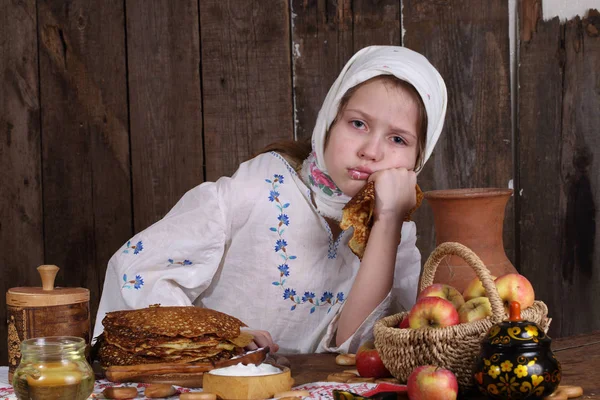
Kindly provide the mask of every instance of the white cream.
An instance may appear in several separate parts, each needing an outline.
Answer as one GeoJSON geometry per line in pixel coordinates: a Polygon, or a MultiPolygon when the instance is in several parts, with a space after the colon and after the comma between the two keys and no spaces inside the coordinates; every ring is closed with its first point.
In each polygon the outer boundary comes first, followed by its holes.
{"type": "Polygon", "coordinates": [[[251,364],[245,365],[241,363],[232,366],[216,369],[209,371],[210,374],[224,376],[260,376],[276,374],[282,372],[280,369],[269,364],[263,363],[259,365],[251,364]]]}

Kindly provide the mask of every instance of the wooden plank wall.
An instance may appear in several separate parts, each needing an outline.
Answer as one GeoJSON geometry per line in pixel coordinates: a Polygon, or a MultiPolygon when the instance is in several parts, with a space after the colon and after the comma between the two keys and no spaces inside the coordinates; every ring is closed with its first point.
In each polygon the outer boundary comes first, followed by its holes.
{"type": "MultiPolygon", "coordinates": [[[[444,131],[431,158],[417,180],[423,190],[477,187],[507,187],[513,175],[512,136],[510,102],[510,74],[508,20],[508,1],[481,2],[466,0],[439,3],[434,0],[404,0],[404,45],[425,55],[440,72],[448,87],[448,107],[444,131]]],[[[423,255],[430,254],[435,247],[435,230],[426,228],[433,225],[433,214],[426,202],[415,218],[419,232],[419,246],[423,255]]],[[[507,205],[504,229],[504,240],[507,256],[515,263],[513,200],[507,205]]]]}
{"type": "Polygon", "coordinates": [[[321,1],[291,0],[293,33],[292,37],[295,92],[294,97],[296,128],[296,136],[298,140],[309,140],[319,110],[327,92],[348,59],[358,50],[368,45],[401,45],[400,3],[395,0],[372,1],[366,0],[327,0],[321,1]]]}
{"type": "Polygon", "coordinates": [[[190,0],[178,1],[161,0],[152,2],[152,8],[144,0],[127,0],[125,4],[126,18],[126,38],[128,77],[132,187],[133,225],[137,231],[148,226],[163,216],[187,190],[203,181],[203,152],[202,109],[199,66],[200,62],[199,48],[198,3],[190,0]]]}
{"type": "MultiPolygon", "coordinates": [[[[522,0],[521,57],[517,136],[513,139],[511,123],[507,2],[404,0],[271,0],[260,1],[216,0],[154,0],[151,7],[142,0],[109,0],[95,3],[82,0],[27,0],[0,3],[0,194],[0,293],[11,287],[40,285],[35,266],[49,262],[61,266],[57,284],[90,288],[92,311],[96,311],[108,259],[131,235],[161,218],[187,190],[204,181],[232,174],[239,163],[275,139],[309,139],[321,103],[342,66],[355,51],[369,44],[401,44],[426,54],[447,80],[449,103],[445,133],[418,182],[424,190],[458,187],[506,186],[511,178],[524,191],[509,203],[505,227],[505,248],[512,261],[528,276],[554,315],[553,336],[561,336],[600,328],[600,296],[591,289],[600,283],[600,243],[595,239],[600,185],[598,66],[600,51],[598,16],[561,25],[558,21],[539,21],[539,0],[522,0]]],[[[425,259],[434,247],[435,233],[427,204],[416,215],[419,231],[419,246],[425,259]]],[[[6,326],[0,326],[0,365],[6,357],[6,326]]],[[[0,319],[5,319],[6,307],[0,307],[0,319]]]]}
{"type": "MultiPolygon", "coordinates": [[[[44,262],[61,266],[56,283],[61,286],[85,287],[90,289],[92,305],[98,303],[107,260],[131,231],[131,200],[125,50],[125,34],[122,2],[116,1],[98,2],[49,0],[37,2],[41,120],[41,173],[43,192],[44,262]]],[[[22,265],[20,269],[34,270],[35,265],[22,265]]],[[[18,284],[36,284],[36,280],[18,284]]]]}
{"type": "MultiPolygon", "coordinates": [[[[2,295],[11,287],[36,282],[39,278],[35,267],[44,262],[44,233],[41,171],[39,77],[38,72],[37,17],[35,0],[22,1],[17,7],[4,1],[0,3],[0,267],[1,274],[0,287],[2,295]]],[[[0,312],[0,365],[8,365],[7,341],[6,307],[3,300],[0,312]]]]}
{"type": "Polygon", "coordinates": [[[541,20],[541,9],[536,1],[522,2],[522,14],[519,79],[519,121],[518,125],[520,185],[523,191],[517,217],[520,222],[521,271],[535,282],[544,282],[536,286],[538,297],[546,302],[554,317],[550,332],[558,337],[598,329],[600,297],[600,240],[596,237],[600,231],[598,212],[600,200],[600,53],[600,13],[591,11],[589,18],[582,20],[578,17],[561,26],[558,18],[547,21],[541,20]]]}
{"type": "Polygon", "coordinates": [[[204,121],[206,164],[206,179],[215,180],[224,175],[231,175],[240,163],[272,141],[293,138],[292,84],[290,48],[290,18],[288,2],[279,0],[251,1],[225,0],[201,0],[200,5],[200,23],[202,43],[202,89],[204,105],[204,121]]]}

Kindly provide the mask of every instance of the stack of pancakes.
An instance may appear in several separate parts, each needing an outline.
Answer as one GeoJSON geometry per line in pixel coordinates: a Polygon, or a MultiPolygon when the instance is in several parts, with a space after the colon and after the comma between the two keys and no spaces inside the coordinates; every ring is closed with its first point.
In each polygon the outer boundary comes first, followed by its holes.
{"type": "Polygon", "coordinates": [[[213,310],[191,306],[187,307],[169,307],[151,306],[145,309],[109,312],[103,320],[104,332],[99,340],[98,359],[104,368],[114,365],[131,365],[161,363],[176,363],[181,364],[213,362],[241,354],[243,350],[253,339],[252,335],[240,332],[240,328],[246,326],[241,321],[229,315],[213,310]]]}

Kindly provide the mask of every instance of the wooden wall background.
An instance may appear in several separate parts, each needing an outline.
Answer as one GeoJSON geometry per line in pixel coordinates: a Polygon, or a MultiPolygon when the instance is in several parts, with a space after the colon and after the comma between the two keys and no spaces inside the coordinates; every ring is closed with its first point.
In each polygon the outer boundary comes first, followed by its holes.
{"type": "MultiPolygon", "coordinates": [[[[519,2],[520,40],[516,115],[511,112],[508,1],[455,0],[447,3],[436,0],[102,0],[1,0],[0,13],[0,293],[13,286],[39,286],[36,265],[49,262],[60,266],[58,285],[90,288],[93,314],[97,308],[108,258],[133,234],[161,218],[187,190],[204,181],[233,173],[238,163],[275,139],[309,138],[321,101],[346,60],[358,49],[371,44],[401,44],[425,54],[445,77],[450,97],[445,131],[419,182],[424,190],[461,187],[504,186],[512,179],[519,194],[508,203],[505,227],[505,247],[510,259],[534,284],[538,297],[547,303],[554,319],[550,334],[556,337],[600,329],[600,251],[598,208],[600,193],[600,16],[591,10],[588,19],[575,18],[567,23],[541,20],[541,0],[523,0],[519,2]]],[[[425,204],[417,215],[423,259],[433,250],[435,234],[430,210],[425,204]]],[[[6,327],[0,326],[0,343],[6,343],[6,327]]],[[[0,360],[6,360],[6,345],[0,345],[0,360]]]]}

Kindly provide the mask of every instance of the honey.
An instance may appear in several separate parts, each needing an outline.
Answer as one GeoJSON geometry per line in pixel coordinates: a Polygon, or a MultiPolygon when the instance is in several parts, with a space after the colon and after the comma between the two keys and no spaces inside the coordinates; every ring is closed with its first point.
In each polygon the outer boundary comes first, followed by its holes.
{"type": "Polygon", "coordinates": [[[85,341],[80,337],[50,337],[29,339],[21,343],[21,349],[22,357],[21,362],[13,377],[13,386],[18,400],[85,400],[92,393],[94,384],[94,374],[85,357],[85,341]]]}

